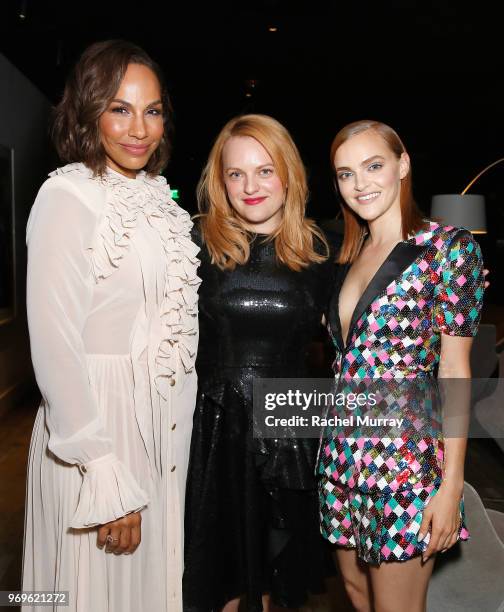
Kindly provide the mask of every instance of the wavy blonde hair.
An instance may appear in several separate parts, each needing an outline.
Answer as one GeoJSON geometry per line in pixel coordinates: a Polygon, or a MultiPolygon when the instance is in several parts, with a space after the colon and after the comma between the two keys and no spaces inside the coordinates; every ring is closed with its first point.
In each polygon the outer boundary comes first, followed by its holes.
{"type": "Polygon", "coordinates": [[[304,218],[308,193],[306,174],[300,155],[288,131],[277,120],[265,115],[249,114],[234,118],[227,123],[216,138],[198,184],[197,193],[201,233],[211,257],[211,261],[223,270],[233,270],[237,264],[242,265],[247,262],[250,254],[250,232],[229,203],[225,186],[222,153],[226,142],[232,137],[252,137],[262,145],[271,157],[275,170],[286,189],[284,210],[281,223],[268,239],[274,240],[277,261],[298,272],[312,263],[320,263],[328,258],[329,250],[325,237],[312,220],[304,218]],[[317,238],[322,243],[324,254],[317,252],[315,242],[317,238]]]}

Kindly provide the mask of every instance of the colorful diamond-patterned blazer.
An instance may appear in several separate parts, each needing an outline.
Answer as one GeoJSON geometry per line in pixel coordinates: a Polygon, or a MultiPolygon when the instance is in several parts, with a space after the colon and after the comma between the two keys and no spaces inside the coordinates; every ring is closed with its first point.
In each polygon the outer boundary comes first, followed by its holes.
{"type": "MultiPolygon", "coordinates": [[[[480,248],[468,231],[429,222],[428,227],[408,239],[397,244],[370,282],[357,304],[350,322],[347,345],[343,341],[338,309],[339,292],[350,265],[341,266],[329,310],[328,327],[337,352],[333,367],[340,384],[354,379],[416,379],[435,376],[440,357],[441,334],[456,336],[473,336],[477,333],[484,288],[484,281],[480,248]]],[[[441,482],[443,455],[442,435],[422,438],[401,435],[390,439],[357,437],[350,438],[333,429],[326,431],[322,439],[318,467],[320,478],[322,534],[331,541],[346,545],[363,546],[362,557],[379,562],[382,558],[406,559],[407,542],[396,536],[398,555],[379,554],[384,541],[374,542],[362,531],[363,542],[355,541],[354,535],[370,525],[379,531],[379,520],[370,523],[370,515],[376,516],[376,506],[382,504],[382,516],[391,510],[385,506],[393,495],[392,505],[402,504],[404,510],[412,500],[401,500],[413,488],[418,494],[422,488],[426,493],[420,502],[414,494],[417,510],[441,482]],[[348,491],[352,491],[361,498],[348,500],[348,491]],[[346,497],[337,499],[344,489],[346,497]],[[356,512],[350,511],[352,503],[356,512]]],[[[414,518],[412,505],[408,516],[402,517],[402,521],[414,518]]]]}

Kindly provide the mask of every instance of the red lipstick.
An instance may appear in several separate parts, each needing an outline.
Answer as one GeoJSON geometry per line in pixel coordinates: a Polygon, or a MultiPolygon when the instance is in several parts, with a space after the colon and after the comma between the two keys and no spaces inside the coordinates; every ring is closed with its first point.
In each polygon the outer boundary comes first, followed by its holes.
{"type": "Polygon", "coordinates": [[[245,198],[243,199],[244,203],[251,206],[259,204],[265,200],[267,198],[265,197],[257,197],[255,198],[245,198]]]}

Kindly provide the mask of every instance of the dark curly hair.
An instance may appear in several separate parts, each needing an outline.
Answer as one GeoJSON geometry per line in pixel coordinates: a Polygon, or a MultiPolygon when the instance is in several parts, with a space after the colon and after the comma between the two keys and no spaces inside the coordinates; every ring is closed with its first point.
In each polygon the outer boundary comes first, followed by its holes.
{"type": "Polygon", "coordinates": [[[158,175],[167,164],[171,149],[170,141],[168,137],[171,125],[172,107],[161,70],[144,50],[130,42],[121,40],[108,40],[92,44],[86,49],[75,66],[66,83],[62,99],[55,109],[52,130],[52,136],[55,147],[61,159],[67,162],[82,162],[93,171],[94,175],[101,175],[105,170],[106,155],[100,137],[99,120],[118,90],[129,64],[134,63],[144,65],[153,71],[160,84],[163,112],[164,132],[159,146],[150,158],[144,170],[151,175],[158,175]]]}

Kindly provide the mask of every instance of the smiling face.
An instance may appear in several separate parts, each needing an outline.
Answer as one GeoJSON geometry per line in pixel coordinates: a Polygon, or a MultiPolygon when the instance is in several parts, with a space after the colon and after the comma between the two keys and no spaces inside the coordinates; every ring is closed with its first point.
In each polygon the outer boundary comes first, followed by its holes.
{"type": "Polygon", "coordinates": [[[137,172],[146,166],[151,156],[157,148],[162,138],[164,129],[160,85],[157,78],[150,68],[140,64],[129,64],[119,88],[107,109],[100,118],[99,123],[101,141],[106,153],[106,164],[111,168],[131,178],[135,177],[137,172]]]}
{"type": "Polygon", "coordinates": [[[245,226],[253,232],[269,234],[277,229],[282,219],[285,190],[275,168],[271,157],[263,146],[254,138],[247,136],[233,136],[228,139],[223,148],[222,155],[223,176],[229,202],[237,216],[241,219],[245,226]]]}
{"type": "Polygon", "coordinates": [[[339,191],[346,204],[361,218],[369,223],[389,213],[400,214],[400,201],[401,181],[407,174],[409,170],[409,156],[403,152],[399,159],[389,147],[384,139],[374,129],[369,129],[346,140],[336,151],[334,161],[339,191]]]}

